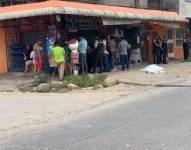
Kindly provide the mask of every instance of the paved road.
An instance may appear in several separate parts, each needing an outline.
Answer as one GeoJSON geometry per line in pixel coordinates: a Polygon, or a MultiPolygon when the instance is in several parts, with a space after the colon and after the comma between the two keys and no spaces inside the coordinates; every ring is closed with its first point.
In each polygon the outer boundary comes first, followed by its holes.
{"type": "MultiPolygon", "coordinates": [[[[128,104],[124,103],[100,112],[85,117],[74,121],[71,123],[47,128],[40,132],[33,131],[33,133],[22,136],[14,137],[11,142],[1,145],[0,149],[13,150],[190,150],[191,148],[191,88],[175,88],[175,89],[168,91],[154,97],[147,98],[143,98],[143,100],[128,104]]],[[[128,99],[128,97],[124,97],[124,99],[128,99]]]]}

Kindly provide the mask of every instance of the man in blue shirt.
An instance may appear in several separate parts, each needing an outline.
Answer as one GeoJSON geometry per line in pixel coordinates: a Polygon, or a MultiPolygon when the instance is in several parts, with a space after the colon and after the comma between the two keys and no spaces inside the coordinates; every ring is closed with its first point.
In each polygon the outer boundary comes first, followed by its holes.
{"type": "Polygon", "coordinates": [[[80,38],[79,45],[80,59],[80,73],[85,74],[83,73],[87,74],[88,73],[87,58],[86,60],[87,50],[88,42],[87,41],[82,35],[80,38]]]}
{"type": "Polygon", "coordinates": [[[125,68],[125,64],[128,70],[129,69],[128,56],[127,50],[131,47],[130,46],[127,41],[126,41],[124,37],[122,37],[118,47],[120,54],[120,60],[122,65],[122,69],[124,72],[125,68]]]}

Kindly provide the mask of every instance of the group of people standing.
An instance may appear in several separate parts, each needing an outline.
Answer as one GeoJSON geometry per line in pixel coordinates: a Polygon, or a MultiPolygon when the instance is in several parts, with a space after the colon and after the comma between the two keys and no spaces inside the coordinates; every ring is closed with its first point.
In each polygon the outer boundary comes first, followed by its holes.
{"type": "MultiPolygon", "coordinates": [[[[58,68],[60,80],[63,80],[65,74],[70,75],[74,72],[74,66],[72,60],[72,51],[69,46],[72,42],[76,41],[78,43],[79,63],[79,74],[96,73],[99,67],[99,73],[105,72],[109,72],[115,70],[116,70],[116,60],[118,56],[119,56],[122,67],[122,70],[129,69],[129,62],[131,46],[123,36],[120,41],[117,45],[115,37],[111,36],[107,39],[103,37],[96,37],[93,44],[90,44],[84,36],[80,36],[78,40],[74,38],[69,38],[65,39],[60,36],[55,42],[52,51],[52,55],[54,59],[55,65],[58,68]]],[[[41,72],[44,68],[44,56],[42,42],[43,41],[39,40],[33,46],[29,45],[25,54],[24,54],[26,62],[25,67],[25,73],[29,72],[30,67],[33,66],[34,73],[41,72]]]]}
{"type": "Polygon", "coordinates": [[[128,55],[130,51],[131,47],[130,43],[126,42],[128,41],[124,39],[126,38],[121,38],[121,40],[117,47],[115,37],[111,36],[107,39],[103,37],[96,37],[94,42],[93,46],[86,44],[88,43],[86,39],[83,36],[79,42],[80,60],[80,73],[86,73],[90,72],[91,73],[95,73],[97,72],[97,68],[99,68],[99,73],[105,72],[109,72],[115,70],[116,70],[116,59],[118,52],[120,55],[120,61],[122,66],[122,70],[125,70],[125,68],[129,69],[129,59],[128,55]]]}
{"type": "Polygon", "coordinates": [[[167,64],[168,52],[168,41],[165,35],[162,40],[160,36],[157,32],[157,34],[155,34],[152,41],[153,45],[153,63],[155,64],[159,64],[164,63],[162,64],[167,64]]]}

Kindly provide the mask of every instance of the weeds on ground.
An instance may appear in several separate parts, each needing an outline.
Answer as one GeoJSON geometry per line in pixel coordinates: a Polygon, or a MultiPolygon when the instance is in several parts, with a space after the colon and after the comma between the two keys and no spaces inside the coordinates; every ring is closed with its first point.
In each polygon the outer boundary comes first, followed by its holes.
{"type": "Polygon", "coordinates": [[[32,90],[35,86],[30,84],[29,85],[27,84],[28,85],[23,85],[19,87],[18,86],[18,90],[20,90],[22,92],[27,92],[32,90]]]}
{"type": "MultiPolygon", "coordinates": [[[[95,87],[97,86],[95,85],[104,85],[104,82],[107,76],[108,75],[96,75],[91,78],[90,77],[86,75],[81,75],[83,76],[69,76],[65,77],[63,82],[63,86],[56,88],[54,92],[61,91],[59,90],[65,89],[67,92],[67,88],[68,84],[74,84],[80,87],[80,88],[95,87]]],[[[37,74],[37,75],[33,81],[29,84],[19,87],[19,90],[23,92],[32,91],[32,89],[36,87],[42,83],[48,83],[52,80],[51,79],[49,74],[41,73],[39,74],[37,74]]]]}
{"type": "Polygon", "coordinates": [[[36,87],[42,83],[48,83],[50,81],[50,77],[49,74],[42,73],[38,73],[40,74],[37,74],[32,82],[28,84],[22,86],[18,88],[20,91],[25,92],[31,91],[34,87],[36,87]]]}
{"type": "Polygon", "coordinates": [[[42,83],[48,83],[50,80],[50,75],[45,73],[40,73],[36,75],[32,83],[32,85],[37,86],[41,84],[42,83]]]}
{"type": "Polygon", "coordinates": [[[94,87],[99,84],[102,85],[104,84],[104,80],[105,80],[107,76],[105,75],[96,75],[92,78],[90,78],[86,75],[81,75],[83,76],[69,76],[65,77],[64,81],[63,82],[63,87],[66,88],[67,88],[67,85],[70,84],[74,84],[80,87],[81,88],[94,87]]]}

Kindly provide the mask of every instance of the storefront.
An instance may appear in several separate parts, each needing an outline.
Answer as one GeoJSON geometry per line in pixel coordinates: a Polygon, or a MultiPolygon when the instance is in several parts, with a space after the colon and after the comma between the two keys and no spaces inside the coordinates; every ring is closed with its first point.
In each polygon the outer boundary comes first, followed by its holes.
{"type": "Polygon", "coordinates": [[[142,59],[150,62],[152,59],[152,36],[154,32],[160,33],[161,37],[167,34],[169,39],[169,45],[171,48],[172,56],[178,59],[182,59],[182,50],[181,46],[183,31],[186,27],[187,20],[184,18],[177,15],[177,13],[156,11],[154,10],[144,10],[124,7],[106,6],[60,1],[47,1],[42,3],[26,4],[0,8],[0,14],[1,12],[0,20],[2,21],[0,30],[1,44],[0,51],[1,55],[0,72],[3,73],[9,71],[20,71],[23,69],[24,61],[20,62],[20,68],[16,69],[18,63],[13,58],[12,51],[10,47],[16,43],[23,44],[34,44],[39,38],[43,39],[45,55],[46,66],[48,66],[47,54],[48,52],[48,45],[52,44],[50,39],[56,39],[58,34],[71,35],[77,38],[81,35],[85,36],[89,43],[93,45],[94,38],[101,35],[106,37],[112,35],[119,39],[122,37],[126,37],[132,45],[133,48],[140,48],[142,59]],[[177,27],[169,27],[168,23],[172,25],[173,24],[180,25],[177,27]]]}
{"type": "Polygon", "coordinates": [[[44,45],[46,45],[47,27],[47,21],[46,23],[47,18],[44,16],[39,16],[35,17],[20,18],[16,19],[8,20],[3,21],[3,24],[0,29],[4,32],[4,36],[0,36],[5,38],[4,42],[2,39],[2,43],[1,46],[5,45],[4,51],[6,54],[6,63],[4,63],[4,67],[2,67],[2,72],[12,71],[14,72],[23,71],[24,67],[24,58],[23,53],[26,49],[26,45],[34,44],[39,38],[42,38],[44,42],[44,45]]]}
{"type": "Polygon", "coordinates": [[[133,50],[134,49],[140,48],[141,50],[141,54],[143,61],[147,61],[147,48],[146,44],[147,40],[146,36],[147,34],[147,30],[145,30],[145,23],[144,21],[140,21],[130,20],[129,21],[121,19],[103,19],[103,24],[108,30],[109,28],[109,35],[111,35],[119,39],[122,37],[124,37],[131,45],[133,50]]]}
{"type": "Polygon", "coordinates": [[[152,56],[152,42],[153,36],[155,33],[159,33],[159,34],[162,40],[166,35],[168,42],[168,48],[169,52],[168,57],[172,59],[175,59],[180,60],[184,58],[183,49],[183,41],[186,31],[187,27],[187,23],[171,23],[165,22],[167,23],[161,22],[150,22],[147,24],[148,32],[148,37],[147,41],[148,45],[148,55],[149,61],[151,64],[153,59],[152,56]]]}

